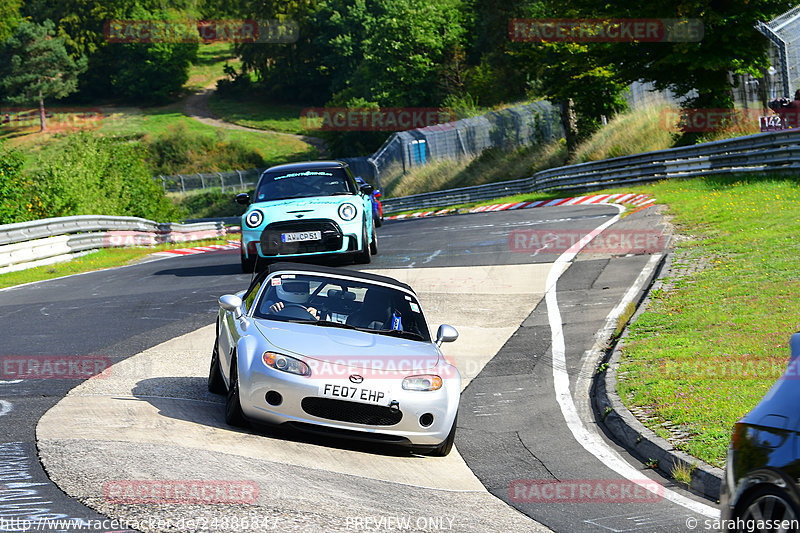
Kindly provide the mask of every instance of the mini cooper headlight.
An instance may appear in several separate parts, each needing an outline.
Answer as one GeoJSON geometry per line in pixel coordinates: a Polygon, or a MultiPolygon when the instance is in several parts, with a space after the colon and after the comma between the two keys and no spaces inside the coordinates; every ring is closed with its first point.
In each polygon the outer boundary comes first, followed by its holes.
{"type": "Polygon", "coordinates": [[[436,375],[418,375],[414,376],[410,376],[403,379],[402,386],[403,390],[430,391],[439,390],[442,386],[442,380],[440,376],[436,375]]]}
{"type": "Polygon", "coordinates": [[[344,203],[339,207],[338,212],[339,216],[344,220],[347,221],[353,220],[357,214],[357,209],[353,204],[349,203],[344,203]]]}
{"type": "Polygon", "coordinates": [[[250,211],[245,218],[246,225],[250,228],[255,228],[261,225],[264,219],[263,213],[259,209],[255,209],[250,211]]]}
{"type": "Polygon", "coordinates": [[[303,376],[309,376],[311,373],[310,368],[304,362],[289,356],[273,352],[265,352],[263,355],[263,360],[266,365],[278,370],[285,372],[303,376]]]}

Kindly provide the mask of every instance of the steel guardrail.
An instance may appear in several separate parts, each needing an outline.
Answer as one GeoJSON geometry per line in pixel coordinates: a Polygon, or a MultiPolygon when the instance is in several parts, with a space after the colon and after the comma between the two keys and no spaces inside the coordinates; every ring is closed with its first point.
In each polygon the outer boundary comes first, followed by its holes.
{"type": "Polygon", "coordinates": [[[382,205],[386,214],[409,210],[442,207],[541,191],[580,189],[589,190],[629,184],[712,175],[753,173],[784,174],[800,170],[800,129],[777,132],[769,132],[705,143],[553,168],[541,171],[528,178],[384,199],[382,205]]]}
{"type": "Polygon", "coordinates": [[[95,215],[76,216],[44,219],[14,224],[0,225],[0,273],[36,266],[44,261],[70,257],[76,253],[94,249],[138,245],[181,242],[223,236],[227,233],[223,221],[213,220],[186,224],[170,223],[159,223],[142,218],[95,215]]]}

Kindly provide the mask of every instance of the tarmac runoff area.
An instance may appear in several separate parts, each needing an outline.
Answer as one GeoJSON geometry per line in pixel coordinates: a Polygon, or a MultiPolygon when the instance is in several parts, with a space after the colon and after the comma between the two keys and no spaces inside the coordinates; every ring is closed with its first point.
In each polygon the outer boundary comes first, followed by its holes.
{"type": "MultiPolygon", "coordinates": [[[[159,345],[114,365],[108,377],[91,379],[78,386],[41,418],[36,429],[41,461],[51,479],[70,496],[106,515],[135,524],[140,531],[470,531],[550,531],[488,493],[455,449],[445,458],[414,456],[406,452],[349,441],[334,441],[266,428],[249,431],[235,430],[224,423],[224,397],[207,393],[206,380],[214,334],[214,324],[159,345]],[[129,500],[131,482],[143,480],[175,489],[178,480],[200,480],[217,490],[230,481],[258,489],[220,504],[184,499],[179,503],[168,503],[163,496],[152,501],[129,500]]],[[[380,270],[385,274],[410,284],[417,291],[433,334],[440,323],[455,325],[460,334],[458,341],[443,345],[444,354],[462,371],[464,387],[500,349],[542,298],[550,263],[524,265],[380,270]]]]}

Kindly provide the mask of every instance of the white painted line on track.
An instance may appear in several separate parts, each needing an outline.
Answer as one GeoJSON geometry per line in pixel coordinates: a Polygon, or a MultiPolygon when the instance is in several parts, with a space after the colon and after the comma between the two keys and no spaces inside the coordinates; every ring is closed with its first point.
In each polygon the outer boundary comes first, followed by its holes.
{"type": "Polygon", "coordinates": [[[0,400],[0,417],[4,416],[9,413],[10,413],[13,407],[11,403],[7,401],[3,400],[0,400]]]}
{"type": "MultiPolygon", "coordinates": [[[[648,484],[642,473],[630,464],[602,440],[598,434],[587,429],[582,422],[570,391],[570,382],[566,362],[566,352],[562,320],[557,300],[557,281],[578,252],[600,233],[620,219],[626,207],[616,204],[609,204],[618,208],[619,213],[593,230],[559,256],[551,268],[547,277],[545,298],[552,339],[552,363],[555,394],[566,423],[578,443],[605,465],[623,477],[653,493],[652,481],[648,484]]],[[[661,491],[662,497],[694,512],[712,518],[720,517],[719,510],[710,506],[693,500],[662,486],[661,491]]]]}

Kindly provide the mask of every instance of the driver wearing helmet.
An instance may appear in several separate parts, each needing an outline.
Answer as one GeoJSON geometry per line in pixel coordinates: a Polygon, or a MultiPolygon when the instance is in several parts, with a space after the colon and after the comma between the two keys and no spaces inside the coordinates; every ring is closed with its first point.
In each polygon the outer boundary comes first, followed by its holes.
{"type": "Polygon", "coordinates": [[[286,304],[292,304],[301,306],[312,316],[318,321],[320,318],[320,313],[316,308],[304,305],[308,302],[310,295],[310,287],[308,281],[285,281],[276,287],[276,295],[279,300],[269,306],[270,312],[277,313],[286,308],[286,304]]]}

